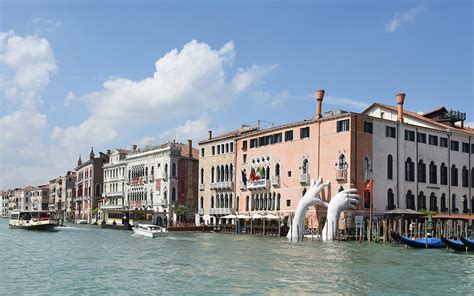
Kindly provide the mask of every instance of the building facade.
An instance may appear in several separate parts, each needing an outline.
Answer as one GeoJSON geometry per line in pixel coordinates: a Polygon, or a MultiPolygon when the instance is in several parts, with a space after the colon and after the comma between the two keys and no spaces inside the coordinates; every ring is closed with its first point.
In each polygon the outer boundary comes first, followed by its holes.
{"type": "Polygon", "coordinates": [[[75,170],[77,178],[75,184],[75,190],[76,194],[75,201],[75,220],[85,220],[89,223],[98,222],[98,208],[102,199],[103,175],[103,165],[109,161],[109,156],[100,152],[98,157],[96,158],[92,148],[88,160],[83,163],[80,156],[75,170]]]}
{"type": "Polygon", "coordinates": [[[61,211],[65,212],[67,208],[66,204],[66,200],[67,190],[75,187],[76,179],[76,172],[68,171],[65,176],[61,176],[57,178],[50,180],[49,184],[49,210],[54,210],[61,211]]]}
{"type": "Polygon", "coordinates": [[[49,210],[50,196],[49,197],[50,184],[46,184],[48,185],[41,185],[37,187],[33,187],[31,195],[32,210],[45,210],[43,211],[49,210]]]}
{"type": "Polygon", "coordinates": [[[104,182],[103,197],[105,201],[105,205],[102,207],[121,209],[123,209],[125,205],[125,192],[126,170],[126,157],[129,151],[122,149],[115,149],[109,153],[110,155],[110,159],[108,163],[104,164],[104,182]]]}

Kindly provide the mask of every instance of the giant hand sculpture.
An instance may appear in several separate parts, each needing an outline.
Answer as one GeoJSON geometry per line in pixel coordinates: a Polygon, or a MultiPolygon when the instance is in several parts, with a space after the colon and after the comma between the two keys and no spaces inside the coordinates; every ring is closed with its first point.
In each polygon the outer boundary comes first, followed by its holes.
{"type": "Polygon", "coordinates": [[[320,200],[320,193],[323,189],[329,185],[329,181],[324,183],[320,176],[317,181],[312,180],[312,185],[302,198],[299,203],[296,210],[293,220],[292,224],[286,238],[293,240],[298,241],[302,240],[304,227],[304,218],[307,211],[308,207],[316,205],[323,205],[328,208],[327,202],[320,200]]]}
{"type": "Polygon", "coordinates": [[[359,195],[356,193],[358,189],[348,189],[338,193],[330,200],[327,212],[327,217],[325,225],[322,234],[322,241],[329,241],[334,240],[336,234],[337,224],[339,220],[340,213],[345,210],[351,209],[355,210],[359,201],[359,195]]]}

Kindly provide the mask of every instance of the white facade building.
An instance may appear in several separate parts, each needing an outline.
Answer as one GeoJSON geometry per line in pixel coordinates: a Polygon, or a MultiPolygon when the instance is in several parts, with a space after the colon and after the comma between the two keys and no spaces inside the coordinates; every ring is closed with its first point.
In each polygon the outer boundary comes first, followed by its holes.
{"type": "Polygon", "coordinates": [[[116,149],[109,153],[110,158],[108,163],[104,164],[103,168],[104,170],[104,177],[103,196],[105,200],[105,205],[102,206],[103,209],[123,209],[126,203],[125,197],[125,193],[126,185],[125,187],[126,177],[126,158],[128,151],[121,149],[116,149]]]}

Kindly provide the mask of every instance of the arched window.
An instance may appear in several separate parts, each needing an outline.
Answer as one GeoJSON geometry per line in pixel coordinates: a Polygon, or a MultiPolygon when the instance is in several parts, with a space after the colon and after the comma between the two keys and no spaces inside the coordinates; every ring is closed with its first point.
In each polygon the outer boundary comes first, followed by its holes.
{"type": "Polygon", "coordinates": [[[215,170],[214,165],[211,169],[211,183],[214,183],[215,174],[215,170]]]}
{"type": "Polygon", "coordinates": [[[203,209],[204,207],[204,197],[201,196],[200,201],[200,208],[203,209]]]}
{"type": "Polygon", "coordinates": [[[217,171],[216,182],[220,182],[221,175],[220,172],[220,166],[217,166],[217,171]]]}
{"type": "Polygon", "coordinates": [[[416,210],[415,209],[415,201],[414,196],[411,191],[412,190],[408,190],[406,196],[406,205],[408,209],[416,210]]]}
{"type": "Polygon", "coordinates": [[[200,184],[204,184],[204,168],[201,168],[200,184]]]}
{"type": "Polygon", "coordinates": [[[414,164],[410,157],[408,157],[405,163],[405,180],[408,181],[414,181],[414,164]]]}
{"type": "Polygon", "coordinates": [[[431,161],[429,167],[429,178],[430,184],[437,184],[437,167],[434,162],[435,161],[431,161]]]}
{"type": "Polygon", "coordinates": [[[229,205],[228,206],[229,208],[233,208],[233,197],[231,193],[229,196],[229,205]]]}
{"type": "Polygon", "coordinates": [[[168,164],[165,164],[164,175],[165,173],[165,179],[169,178],[168,177],[168,164]]]}
{"type": "Polygon", "coordinates": [[[370,180],[371,178],[371,171],[372,171],[371,167],[371,163],[368,157],[366,156],[364,159],[364,182],[366,182],[370,180]]]}
{"type": "Polygon", "coordinates": [[[211,196],[211,208],[214,208],[214,196],[211,196]]]}
{"type": "Polygon", "coordinates": [[[432,211],[438,211],[437,202],[437,197],[436,197],[434,192],[433,191],[430,195],[429,206],[429,210],[432,211]]]}
{"type": "MultiPolygon", "coordinates": [[[[280,164],[278,163],[276,163],[275,168],[275,176],[280,176],[280,164]]],[[[473,169],[474,171],[474,168],[473,169]]]]}
{"type": "Polygon", "coordinates": [[[428,209],[426,207],[426,197],[423,192],[424,191],[420,191],[418,195],[418,210],[424,209],[428,209]]]}
{"type": "Polygon", "coordinates": [[[148,167],[146,167],[145,172],[145,177],[148,178],[148,167]]]}
{"type": "Polygon", "coordinates": [[[131,170],[129,170],[128,173],[128,179],[130,180],[132,178],[131,175],[131,170]]]}
{"type": "Polygon", "coordinates": [[[458,186],[458,170],[455,164],[453,164],[451,168],[451,185],[454,186],[458,186]]]}
{"type": "Polygon", "coordinates": [[[172,187],[171,198],[171,199],[173,203],[176,202],[176,188],[174,187],[172,187]]]}
{"type": "Polygon", "coordinates": [[[469,212],[468,205],[468,199],[466,195],[463,195],[462,199],[463,205],[463,213],[467,213],[469,212]]]}
{"type": "Polygon", "coordinates": [[[392,155],[388,155],[387,158],[387,179],[393,179],[393,159],[392,155]]]}
{"type": "Polygon", "coordinates": [[[456,206],[456,194],[452,194],[451,203],[451,208],[452,212],[457,213],[459,212],[458,208],[456,206]]]}
{"type": "Polygon", "coordinates": [[[392,189],[390,187],[387,192],[387,206],[388,210],[392,210],[395,209],[394,194],[392,189]]]}
{"type": "Polygon", "coordinates": [[[418,163],[418,182],[422,183],[426,183],[426,164],[420,159],[418,163]]]}
{"type": "Polygon", "coordinates": [[[177,176],[177,172],[176,163],[173,162],[172,165],[172,177],[176,177],[177,176]]]}
{"type": "Polygon", "coordinates": [[[250,200],[249,196],[246,196],[246,205],[245,209],[248,213],[250,206],[249,208],[250,204],[250,200]]]}
{"type": "Polygon", "coordinates": [[[280,210],[281,202],[281,196],[279,192],[277,195],[276,210],[278,211],[280,210]]]}
{"type": "Polygon", "coordinates": [[[338,158],[337,167],[339,170],[343,170],[347,169],[347,164],[345,155],[342,153],[341,153],[338,158]]]}
{"type": "Polygon", "coordinates": [[[240,208],[239,204],[240,200],[239,196],[236,196],[236,201],[235,208],[237,212],[238,212],[240,208]]]}
{"type": "Polygon", "coordinates": [[[304,159],[302,164],[302,168],[301,173],[304,175],[308,174],[309,164],[308,160],[306,159],[304,159]]]}
{"type": "Polygon", "coordinates": [[[270,169],[269,165],[266,169],[266,179],[269,180],[270,178],[270,169]]]}
{"type": "Polygon", "coordinates": [[[227,194],[225,194],[224,203],[223,209],[224,208],[228,208],[229,206],[229,199],[227,194]]]}
{"type": "Polygon", "coordinates": [[[234,165],[230,164],[230,168],[229,172],[230,176],[229,175],[230,181],[233,181],[233,166],[234,165]]]}
{"type": "Polygon", "coordinates": [[[154,166],[152,166],[151,169],[151,177],[153,180],[154,176],[154,166]]]}
{"type": "Polygon", "coordinates": [[[227,164],[225,167],[225,179],[224,181],[226,181],[226,183],[229,179],[229,168],[227,164]]]}
{"type": "Polygon", "coordinates": [[[220,180],[219,182],[223,182],[225,177],[225,170],[223,164],[221,167],[221,171],[220,180]]]}
{"type": "Polygon", "coordinates": [[[465,187],[469,187],[469,171],[466,166],[463,166],[462,171],[462,186],[465,187]]]}
{"type": "Polygon", "coordinates": [[[441,164],[440,171],[440,181],[441,185],[448,185],[448,170],[444,162],[441,164]]]}
{"type": "Polygon", "coordinates": [[[441,198],[441,212],[446,212],[447,210],[446,200],[446,196],[445,193],[442,193],[441,198]]]}

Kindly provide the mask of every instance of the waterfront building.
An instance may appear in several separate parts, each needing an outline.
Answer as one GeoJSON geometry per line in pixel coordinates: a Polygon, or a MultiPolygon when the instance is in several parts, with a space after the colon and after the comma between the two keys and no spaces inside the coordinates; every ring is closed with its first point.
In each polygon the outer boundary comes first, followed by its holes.
{"type": "Polygon", "coordinates": [[[65,176],[60,176],[56,178],[49,181],[49,210],[54,211],[52,210],[62,211],[62,212],[66,211],[66,198],[67,190],[75,187],[76,179],[76,172],[68,171],[65,176]]]}
{"type": "Polygon", "coordinates": [[[75,170],[77,178],[75,184],[75,190],[76,194],[75,201],[75,219],[86,220],[88,223],[97,222],[98,218],[97,214],[98,212],[98,208],[102,202],[103,170],[103,165],[108,162],[109,156],[101,152],[96,158],[92,147],[88,160],[83,163],[81,157],[79,157],[75,170]]]}
{"type": "Polygon", "coordinates": [[[7,217],[8,215],[8,196],[7,191],[1,190],[0,191],[0,217],[7,217]]]}
{"type": "Polygon", "coordinates": [[[116,149],[112,151],[108,151],[110,158],[108,163],[104,164],[103,171],[104,169],[104,176],[103,197],[105,201],[105,205],[102,206],[102,208],[114,209],[123,209],[125,204],[126,158],[129,150],[120,149],[116,149]]]}
{"type": "Polygon", "coordinates": [[[33,187],[32,186],[28,186],[24,188],[23,188],[17,192],[19,192],[19,210],[24,211],[28,211],[32,209],[31,202],[31,195],[33,187]]]}
{"type": "Polygon", "coordinates": [[[75,193],[75,185],[74,187],[68,188],[66,191],[66,217],[65,215],[66,220],[71,221],[75,220],[74,219],[75,206],[75,202],[74,201],[76,196],[75,193]]]}
{"type": "MultiPolygon", "coordinates": [[[[258,128],[249,132],[240,134],[235,132],[216,137],[215,145],[211,139],[200,141],[200,149],[204,151],[205,156],[201,158],[200,170],[204,168],[204,178],[200,180],[200,193],[204,199],[200,206],[199,218],[195,223],[219,224],[219,218],[229,213],[259,214],[272,213],[282,217],[291,216],[295,211],[299,201],[309,187],[311,180],[320,176],[332,184],[320,197],[327,201],[339,191],[355,187],[361,197],[358,210],[343,213],[339,226],[353,227],[353,215],[369,216],[371,207],[375,216],[396,208],[425,209],[450,214],[472,213],[473,204],[472,189],[474,181],[474,167],[472,157],[474,147],[472,138],[474,130],[463,126],[466,113],[449,111],[445,107],[423,114],[403,110],[404,95],[397,95],[397,107],[375,103],[361,113],[338,110],[322,112],[323,90],[316,92],[316,111],[313,118],[264,129],[258,128]],[[221,167],[234,157],[234,179],[236,183],[233,193],[234,203],[230,210],[220,211],[221,204],[226,206],[216,190],[206,190],[216,181],[215,174],[205,172],[213,167],[221,167]],[[212,154],[212,150],[220,140],[234,143],[235,151],[228,159],[220,157],[207,158],[206,153],[212,154]]],[[[325,219],[326,211],[325,207],[317,206],[307,212],[308,226],[318,227],[319,223],[325,219]]]]}
{"type": "Polygon", "coordinates": [[[45,184],[47,185],[42,185],[35,187],[32,188],[31,197],[31,209],[34,210],[49,210],[49,198],[50,184],[45,184]]]}
{"type": "Polygon", "coordinates": [[[192,142],[189,140],[187,145],[174,142],[167,143],[156,146],[147,146],[141,149],[134,145],[132,150],[128,154],[126,158],[127,167],[126,176],[126,208],[132,210],[147,210],[151,212],[158,212],[167,213],[168,221],[176,221],[178,217],[175,214],[176,209],[180,207],[184,208],[181,212],[193,217],[197,209],[198,171],[198,151],[192,148],[192,142]]]}

